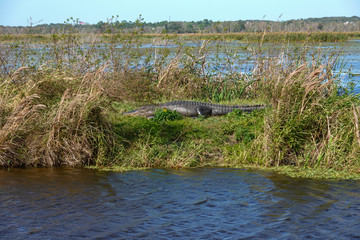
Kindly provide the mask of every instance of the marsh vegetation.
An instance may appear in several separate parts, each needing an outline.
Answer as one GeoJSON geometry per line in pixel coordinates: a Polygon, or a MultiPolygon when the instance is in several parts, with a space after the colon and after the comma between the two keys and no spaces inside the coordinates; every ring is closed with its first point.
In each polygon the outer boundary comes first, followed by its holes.
{"type": "Polygon", "coordinates": [[[254,43],[230,45],[220,39],[187,41],[168,35],[159,35],[144,42],[144,37],[135,31],[131,34],[109,34],[106,41],[101,42],[96,35],[90,35],[86,41],[70,25],[60,33],[51,35],[47,41],[39,45],[30,38],[2,42],[0,46],[0,165],[4,167],[37,166],[86,166],[130,168],[164,167],[169,168],[212,166],[255,166],[259,167],[290,166],[295,168],[328,169],[356,174],[360,169],[359,97],[352,93],[354,82],[346,84],[340,82],[338,68],[341,72],[341,53],[320,48],[309,37],[297,45],[280,44],[275,48],[264,44],[268,35],[264,31],[254,43]],[[191,119],[164,116],[162,112],[154,119],[124,117],[121,113],[145,104],[162,102],[179,99],[196,100],[230,104],[269,104],[270,108],[250,114],[234,112],[222,117],[191,119]]]}

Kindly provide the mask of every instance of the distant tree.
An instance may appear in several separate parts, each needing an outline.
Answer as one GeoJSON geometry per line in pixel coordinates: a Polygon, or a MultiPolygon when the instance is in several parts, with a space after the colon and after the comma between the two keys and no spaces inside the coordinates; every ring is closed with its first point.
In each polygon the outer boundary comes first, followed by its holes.
{"type": "Polygon", "coordinates": [[[318,26],[318,30],[322,31],[324,27],[325,26],[321,23],[319,23],[318,26]]]}
{"type": "Polygon", "coordinates": [[[234,27],[233,31],[236,32],[240,32],[245,31],[246,27],[245,26],[245,22],[241,21],[237,21],[234,25],[234,27]]]}
{"type": "Polygon", "coordinates": [[[70,26],[79,33],[91,33],[98,32],[102,33],[107,32],[110,28],[112,33],[121,32],[129,32],[136,31],[140,32],[157,33],[165,32],[170,33],[182,33],[207,32],[211,33],[232,32],[261,32],[265,29],[269,29],[274,32],[279,31],[287,31],[291,32],[298,31],[360,31],[360,17],[355,16],[351,17],[334,17],[314,18],[280,21],[280,16],[277,21],[254,20],[242,21],[230,21],[214,22],[208,19],[194,22],[184,22],[180,21],[176,22],[161,21],[161,22],[148,23],[144,22],[142,16],[134,22],[124,20],[119,22],[116,18],[112,18],[106,22],[100,21],[95,24],[78,24],[78,19],[68,19],[73,21],[72,22],[52,24],[40,24],[32,22],[32,18],[28,20],[30,26],[24,27],[20,26],[16,27],[0,26],[0,34],[38,33],[43,34],[53,34],[64,28],[70,26]]]}
{"type": "Polygon", "coordinates": [[[183,31],[182,26],[180,22],[170,22],[165,25],[165,29],[167,33],[183,33],[183,31]]]}
{"type": "Polygon", "coordinates": [[[103,21],[99,21],[95,26],[97,29],[102,30],[104,28],[105,24],[103,21]]]}
{"type": "Polygon", "coordinates": [[[195,31],[195,30],[192,23],[188,23],[186,26],[186,32],[189,33],[194,33],[195,31]]]}

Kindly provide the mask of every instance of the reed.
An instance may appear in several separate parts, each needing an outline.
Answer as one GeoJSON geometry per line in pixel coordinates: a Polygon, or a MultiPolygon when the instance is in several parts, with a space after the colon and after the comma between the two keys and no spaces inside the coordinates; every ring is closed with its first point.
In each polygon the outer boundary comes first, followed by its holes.
{"type": "Polygon", "coordinates": [[[360,170],[359,98],[343,87],[341,95],[338,78],[332,71],[341,59],[338,54],[322,51],[307,38],[304,44],[294,47],[284,44],[277,48],[265,48],[268,34],[263,32],[257,43],[238,47],[230,46],[223,42],[202,40],[190,45],[183,44],[183,38],[157,37],[148,48],[144,48],[142,39],[136,35],[123,37],[119,40],[117,35],[109,36],[108,41],[100,44],[96,36],[90,44],[85,44],[77,33],[69,31],[51,37],[51,42],[45,44],[43,50],[36,50],[30,39],[14,44],[0,43],[0,165],[6,167],[31,166],[76,166],[95,165],[101,167],[119,166],[123,168],[165,167],[226,166],[282,166],[287,165],[306,168],[323,168],[354,172],[360,170]],[[236,111],[225,116],[205,119],[180,119],[169,113],[162,112],[155,120],[122,117],[121,112],[140,105],[179,99],[190,99],[231,104],[260,103],[272,106],[265,110],[246,115],[236,111]]]}
{"type": "Polygon", "coordinates": [[[260,155],[267,166],[291,165],[313,167],[342,168],[347,166],[348,161],[354,161],[353,164],[360,164],[357,160],[360,156],[359,147],[357,140],[358,131],[353,123],[356,121],[353,104],[359,105],[359,98],[350,95],[339,97],[337,93],[338,90],[331,75],[323,71],[323,66],[316,68],[310,68],[305,65],[302,65],[286,78],[277,79],[273,79],[269,81],[271,91],[270,96],[274,110],[265,117],[264,131],[262,138],[263,151],[260,155]]]}

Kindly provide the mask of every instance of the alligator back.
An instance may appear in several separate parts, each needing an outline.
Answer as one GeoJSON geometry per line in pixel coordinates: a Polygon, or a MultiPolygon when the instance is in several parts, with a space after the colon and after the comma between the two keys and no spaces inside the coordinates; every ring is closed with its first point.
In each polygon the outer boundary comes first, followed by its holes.
{"type": "Polygon", "coordinates": [[[162,107],[166,108],[169,106],[182,106],[192,108],[201,107],[199,106],[204,107],[211,108],[211,113],[208,115],[215,116],[220,115],[224,115],[235,110],[240,110],[249,113],[255,110],[258,110],[263,109],[267,106],[263,105],[224,105],[208,103],[195,101],[172,101],[159,105],[162,107]]]}

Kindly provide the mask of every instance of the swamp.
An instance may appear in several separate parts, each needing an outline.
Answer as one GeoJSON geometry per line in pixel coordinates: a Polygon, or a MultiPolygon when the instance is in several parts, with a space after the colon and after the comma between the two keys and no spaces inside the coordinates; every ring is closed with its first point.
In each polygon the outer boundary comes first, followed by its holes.
{"type": "Polygon", "coordinates": [[[145,36],[135,31],[131,34],[85,35],[77,34],[70,23],[60,34],[47,36],[45,42],[37,42],[37,36],[30,35],[17,41],[5,41],[1,44],[0,115],[0,165],[4,167],[55,166],[86,166],[118,170],[152,168],[213,167],[243,167],[271,169],[292,174],[309,170],[321,173],[318,177],[358,178],[360,162],[359,105],[357,82],[359,78],[359,42],[356,38],[339,43],[311,41],[313,34],[307,33],[305,41],[292,43],[285,34],[282,43],[264,42],[268,33],[253,33],[255,41],[228,41],[218,36],[212,40],[185,37],[180,35],[145,36]],[[143,105],[164,103],[173,100],[191,100],[231,105],[262,104],[269,106],[265,109],[248,114],[236,111],[220,117],[198,118],[184,118],[171,111],[159,110],[152,119],[122,116],[123,112],[135,109],[143,105]]]}
{"type": "Polygon", "coordinates": [[[265,32],[242,34],[143,34],[136,29],[130,34],[112,33],[114,25],[108,24],[109,34],[79,34],[71,23],[57,33],[45,35],[28,34],[0,36],[0,223],[0,235],[6,239],[23,238],[31,239],[48,238],[60,239],[107,238],[113,239],[162,238],[183,239],[206,238],[275,238],[279,239],[300,238],[352,238],[360,236],[357,225],[359,221],[360,138],[359,119],[360,42],[357,34],[333,33],[271,33],[265,32]],[[174,100],[185,100],[231,105],[267,105],[265,109],[248,113],[234,111],[222,116],[187,118],[174,111],[159,108],[153,118],[129,117],[122,114],[145,105],[166,103],[174,100]]]}

